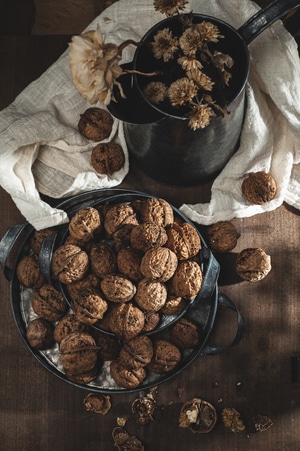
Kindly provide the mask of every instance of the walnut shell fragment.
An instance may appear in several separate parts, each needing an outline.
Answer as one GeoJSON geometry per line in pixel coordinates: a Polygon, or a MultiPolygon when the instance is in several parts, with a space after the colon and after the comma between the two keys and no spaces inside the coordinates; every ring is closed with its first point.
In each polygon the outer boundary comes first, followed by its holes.
{"type": "Polygon", "coordinates": [[[129,433],[124,429],[120,427],[117,427],[113,429],[112,435],[114,442],[114,446],[120,451],[144,451],[144,446],[142,443],[137,437],[133,435],[129,435],[129,433]]]}
{"type": "Polygon", "coordinates": [[[154,421],[154,417],[153,417],[156,407],[156,401],[153,396],[152,394],[145,395],[147,396],[137,398],[132,402],[131,409],[132,413],[137,413],[139,417],[138,419],[138,423],[142,425],[148,424],[152,421],[154,421]]]}
{"type": "Polygon", "coordinates": [[[244,280],[251,282],[257,282],[263,279],[270,272],[271,268],[271,257],[265,253],[264,249],[258,248],[246,248],[239,253],[236,260],[236,273],[244,280]]]}
{"type": "Polygon", "coordinates": [[[225,427],[230,430],[230,431],[235,433],[240,432],[245,430],[245,425],[240,413],[234,408],[224,408],[222,412],[222,421],[225,427]]]}
{"type": "Polygon", "coordinates": [[[252,173],[246,178],[244,180],[242,184],[242,192],[244,196],[250,203],[254,204],[261,205],[272,200],[275,196],[277,191],[277,187],[275,179],[268,173],[262,171],[252,173]]]}
{"type": "Polygon", "coordinates": [[[78,130],[84,137],[88,139],[96,142],[101,141],[109,137],[111,133],[113,124],[113,118],[110,113],[105,110],[95,107],[91,107],[86,110],[80,117],[78,124],[78,130]]]}
{"type": "Polygon", "coordinates": [[[273,421],[267,416],[258,414],[252,419],[255,431],[258,432],[263,432],[267,430],[273,426],[273,421]]]}
{"type": "Polygon", "coordinates": [[[237,244],[238,239],[240,236],[240,234],[232,223],[228,221],[220,221],[216,223],[209,226],[207,230],[208,244],[211,249],[216,252],[228,252],[232,250],[237,244]]]}
{"type": "Polygon", "coordinates": [[[110,409],[111,407],[110,396],[102,394],[90,393],[84,398],[84,405],[87,411],[90,411],[99,414],[106,415],[110,409]]]}
{"type": "Polygon", "coordinates": [[[179,427],[184,428],[188,428],[194,433],[207,433],[211,431],[215,426],[217,421],[217,415],[216,410],[212,404],[199,398],[193,398],[184,403],[181,409],[179,419],[179,427]]]}

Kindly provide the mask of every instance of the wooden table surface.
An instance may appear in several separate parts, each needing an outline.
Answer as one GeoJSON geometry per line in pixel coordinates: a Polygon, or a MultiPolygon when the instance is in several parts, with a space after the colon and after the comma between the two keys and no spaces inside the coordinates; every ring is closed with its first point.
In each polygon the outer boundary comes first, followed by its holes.
{"type": "MultiPolygon", "coordinates": [[[[1,304],[0,328],[1,332],[0,409],[0,449],[4,451],[54,450],[61,451],[80,451],[113,450],[112,430],[117,424],[117,417],[129,416],[125,428],[144,443],[146,451],[164,451],[168,449],[183,451],[209,450],[214,451],[294,451],[300,449],[300,367],[292,374],[292,358],[300,355],[300,243],[299,211],[283,205],[275,211],[245,219],[232,220],[241,234],[237,247],[220,259],[221,269],[219,284],[220,290],[232,299],[246,321],[246,332],[240,344],[216,356],[200,356],[186,369],[174,378],[158,387],[155,421],[142,427],[131,412],[131,403],[140,393],[116,394],[111,396],[112,409],[104,416],[86,411],[82,401],[88,392],[61,381],[41,366],[25,347],[15,325],[10,305],[9,283],[0,272],[1,304]],[[196,434],[178,427],[178,417],[182,403],[193,397],[199,397],[214,404],[219,415],[219,420],[214,430],[208,434],[196,434]],[[247,247],[261,247],[272,257],[272,270],[266,278],[258,283],[241,282],[234,277],[234,260],[238,252],[247,247]],[[235,407],[248,425],[245,431],[236,434],[225,428],[220,419],[223,407],[235,407]],[[248,426],[252,418],[258,414],[270,417],[275,425],[265,432],[253,433],[248,426]]],[[[54,25],[49,34],[41,32],[34,34],[30,31],[35,20],[33,4],[30,0],[22,3],[17,0],[8,4],[16,8],[27,5],[19,19],[18,28],[11,18],[15,11],[5,10],[7,26],[0,37],[0,108],[5,108],[26,85],[43,73],[65,49],[72,33],[65,20],[64,34],[56,34],[54,25]]],[[[210,184],[192,188],[177,188],[160,185],[133,167],[121,186],[140,190],[163,197],[176,205],[186,202],[200,202],[209,200],[210,184]]],[[[228,345],[236,333],[236,314],[220,307],[210,340],[212,344],[228,345]]],[[[0,189],[1,220],[0,225],[0,237],[11,224],[23,223],[24,219],[6,192],[0,189]]],[[[93,9],[96,3],[91,1],[89,11],[99,14],[99,5],[93,9]]],[[[36,11],[41,15],[42,1],[36,1],[36,11]]],[[[78,14],[78,26],[85,27],[87,23],[80,22],[78,14]]],[[[40,30],[42,25],[35,23],[33,29],[40,30]]],[[[56,12],[56,19],[62,17],[56,12]]],[[[0,7],[5,9],[2,1],[0,7]]]]}

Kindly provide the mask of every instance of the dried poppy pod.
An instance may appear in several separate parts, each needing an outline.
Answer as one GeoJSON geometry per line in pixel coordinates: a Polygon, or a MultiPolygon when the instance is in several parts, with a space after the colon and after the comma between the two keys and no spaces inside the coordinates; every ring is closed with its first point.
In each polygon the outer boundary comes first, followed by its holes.
{"type": "Polygon", "coordinates": [[[168,340],[164,339],[156,339],[153,344],[153,356],[151,362],[146,366],[149,370],[156,374],[164,373],[172,371],[177,366],[181,359],[181,353],[178,347],[172,343],[168,340]]]}
{"type": "Polygon", "coordinates": [[[42,318],[48,321],[56,321],[62,318],[65,314],[68,308],[67,303],[62,293],[49,284],[44,284],[38,289],[34,291],[33,297],[31,302],[32,308],[37,315],[42,318]]]}
{"type": "Polygon", "coordinates": [[[199,292],[201,288],[202,284],[203,277],[201,269],[198,263],[194,261],[190,260],[185,260],[180,262],[174,275],[170,281],[169,293],[173,295],[179,296],[187,300],[192,300],[199,292]]]}
{"type": "Polygon", "coordinates": [[[172,208],[170,204],[166,200],[159,198],[148,198],[142,201],[142,208],[140,208],[140,213],[142,218],[142,222],[154,222],[159,225],[163,227],[167,227],[173,224],[174,220],[174,213],[172,208]]]}
{"type": "Polygon", "coordinates": [[[143,366],[136,368],[128,368],[119,358],[112,361],[110,365],[110,372],[112,377],[116,383],[118,385],[125,388],[129,389],[133,389],[137,387],[142,383],[146,376],[146,372],[143,366]]]}
{"type": "Polygon", "coordinates": [[[110,396],[102,394],[94,393],[89,393],[84,399],[84,405],[87,411],[90,411],[99,414],[106,415],[110,409],[111,407],[110,396]]]}
{"type": "Polygon", "coordinates": [[[113,142],[108,142],[104,143],[101,143],[92,149],[91,158],[91,163],[96,172],[102,174],[111,175],[115,172],[119,171],[124,165],[125,161],[125,156],[122,148],[120,144],[113,142]]]}
{"type": "Polygon", "coordinates": [[[238,239],[240,236],[235,227],[231,222],[227,221],[220,221],[207,227],[208,244],[211,250],[218,252],[228,252],[232,250],[237,244],[238,239]]]}
{"type": "Polygon", "coordinates": [[[131,205],[123,203],[116,205],[110,207],[106,213],[104,221],[104,227],[107,233],[111,236],[120,229],[123,225],[128,224],[138,225],[139,223],[136,214],[131,205]]]}
{"type": "Polygon", "coordinates": [[[89,259],[87,253],[77,246],[69,244],[65,244],[57,248],[53,253],[51,264],[51,269],[54,277],[58,279],[63,283],[67,284],[83,278],[86,274],[89,268],[89,259]]]}
{"type": "Polygon", "coordinates": [[[134,296],[136,292],[136,287],[127,277],[120,275],[116,275],[111,274],[104,276],[101,282],[101,289],[106,299],[112,302],[118,303],[123,302],[127,302],[131,300],[134,296]]]}
{"type": "Polygon", "coordinates": [[[166,301],[167,297],[167,289],[164,283],[159,281],[151,280],[145,278],[140,281],[137,286],[137,291],[135,297],[135,301],[142,310],[146,312],[158,312],[164,305],[166,301]]]}
{"type": "Polygon", "coordinates": [[[42,318],[36,318],[29,322],[26,332],[26,338],[32,348],[38,350],[43,350],[51,348],[55,344],[54,340],[53,331],[54,329],[52,324],[46,320],[42,318]]]}
{"type": "Polygon", "coordinates": [[[144,255],[141,261],[140,269],[145,278],[157,280],[163,282],[169,281],[174,274],[177,268],[178,260],[176,254],[170,249],[166,247],[159,247],[157,248],[148,250],[144,255]]]}
{"type": "Polygon", "coordinates": [[[97,347],[93,337],[88,333],[82,332],[75,332],[64,337],[59,346],[61,362],[66,373],[74,376],[87,373],[88,372],[96,367],[98,359],[98,347],[97,347]]]}
{"type": "Polygon", "coordinates": [[[112,246],[111,246],[106,242],[102,242],[93,243],[89,252],[90,265],[92,269],[97,277],[101,278],[108,274],[116,273],[117,267],[116,254],[112,246]]]}
{"type": "Polygon", "coordinates": [[[42,286],[46,282],[45,278],[41,272],[39,266],[39,262],[37,257],[34,253],[33,255],[27,255],[21,258],[17,265],[16,274],[19,282],[26,287],[36,289],[42,286]]]}
{"type": "Polygon", "coordinates": [[[261,171],[252,173],[247,177],[244,180],[242,184],[242,192],[244,196],[250,203],[254,204],[261,205],[271,200],[275,197],[277,190],[277,185],[275,180],[271,174],[261,171]]]}
{"type": "Polygon", "coordinates": [[[265,253],[264,249],[258,248],[246,248],[239,253],[236,260],[236,273],[244,280],[251,282],[257,282],[263,279],[270,272],[271,268],[271,257],[265,253]]]}
{"type": "Polygon", "coordinates": [[[71,219],[69,225],[69,232],[72,237],[79,242],[85,243],[89,241],[93,238],[95,234],[100,232],[102,227],[101,218],[98,210],[92,207],[87,207],[81,209],[77,211],[71,219]]]}
{"type": "Polygon", "coordinates": [[[88,139],[96,142],[101,141],[109,137],[111,133],[113,124],[113,118],[110,113],[105,110],[95,107],[91,107],[86,110],[80,117],[78,124],[78,130],[84,137],[88,139]]]}
{"type": "Polygon", "coordinates": [[[145,321],[143,312],[139,308],[135,306],[130,302],[118,304],[110,311],[109,316],[109,327],[111,331],[119,338],[124,340],[128,340],[138,335],[142,330],[144,326],[145,321]]]}
{"type": "Polygon", "coordinates": [[[108,308],[108,303],[103,297],[99,290],[92,287],[89,288],[76,291],[78,292],[74,296],[71,301],[71,306],[76,318],[85,324],[95,324],[97,321],[102,319],[104,315],[108,308]]]}
{"type": "Polygon", "coordinates": [[[131,245],[134,249],[140,250],[141,252],[145,252],[150,249],[159,247],[164,245],[167,241],[167,235],[166,230],[162,226],[152,222],[147,221],[138,225],[132,229],[130,237],[130,241],[131,245]]]}
{"type": "Polygon", "coordinates": [[[190,429],[193,433],[207,433],[211,431],[215,427],[217,420],[217,415],[216,410],[212,404],[199,398],[193,398],[183,404],[180,414],[179,419],[179,426],[182,428],[186,428],[190,429]]]}
{"type": "Polygon", "coordinates": [[[201,247],[201,242],[200,237],[195,227],[188,223],[179,224],[175,222],[171,226],[167,228],[168,242],[167,240],[166,246],[174,252],[179,260],[185,260],[195,256],[199,251],[201,247]]]}

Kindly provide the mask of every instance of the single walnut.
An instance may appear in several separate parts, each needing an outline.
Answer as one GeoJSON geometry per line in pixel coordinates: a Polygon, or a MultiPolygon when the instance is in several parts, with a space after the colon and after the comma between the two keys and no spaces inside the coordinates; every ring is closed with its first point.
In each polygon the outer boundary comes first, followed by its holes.
{"type": "Polygon", "coordinates": [[[153,222],[145,222],[139,225],[138,225],[132,229],[130,237],[130,242],[133,248],[141,251],[145,252],[150,249],[159,247],[164,245],[167,241],[167,235],[166,230],[162,226],[157,224],[153,222]]]}
{"type": "Polygon", "coordinates": [[[121,339],[128,340],[138,335],[142,330],[144,326],[145,321],[143,312],[139,308],[135,306],[131,302],[118,304],[110,311],[109,316],[109,325],[110,329],[115,335],[121,339]]]}
{"type": "Polygon", "coordinates": [[[91,287],[100,289],[100,280],[95,274],[91,273],[85,277],[72,283],[66,285],[66,288],[70,298],[73,298],[79,290],[86,289],[91,287]]]}
{"type": "Polygon", "coordinates": [[[163,282],[152,280],[147,279],[143,279],[138,283],[137,290],[135,297],[135,300],[138,305],[143,311],[150,312],[156,312],[160,310],[164,305],[166,301],[167,297],[167,290],[166,286],[163,282]]]}
{"type": "Polygon", "coordinates": [[[181,353],[178,347],[176,346],[168,340],[164,339],[156,339],[153,344],[153,356],[151,362],[147,366],[148,369],[154,373],[157,374],[169,372],[176,368],[179,363],[181,359],[181,353]]]}
{"type": "Polygon", "coordinates": [[[246,178],[245,178],[242,184],[242,192],[244,196],[250,203],[255,204],[261,205],[272,200],[275,196],[277,191],[277,187],[275,179],[271,175],[271,174],[261,171],[259,172],[252,173],[246,178]]]}
{"type": "Polygon", "coordinates": [[[110,372],[112,377],[116,383],[118,385],[124,388],[133,389],[137,387],[142,383],[146,376],[146,372],[143,366],[136,368],[128,368],[119,358],[112,361],[110,365],[110,372]]]}
{"type": "Polygon", "coordinates": [[[136,226],[136,224],[132,224],[128,223],[130,224],[124,224],[113,234],[114,246],[117,252],[122,249],[129,247],[131,245],[130,241],[131,233],[132,229],[136,226]]]}
{"type": "Polygon", "coordinates": [[[89,393],[84,399],[84,405],[87,411],[90,411],[99,414],[106,415],[111,408],[110,396],[99,393],[89,393]]]}
{"type": "Polygon", "coordinates": [[[207,229],[208,244],[210,248],[214,251],[219,252],[228,252],[232,250],[237,245],[237,241],[240,236],[235,227],[231,222],[227,221],[220,221],[216,223],[211,225],[207,229]]]}
{"type": "Polygon", "coordinates": [[[141,332],[142,333],[148,333],[154,330],[158,325],[160,321],[160,316],[159,312],[144,312],[144,319],[145,317],[144,326],[141,332]]]}
{"type": "Polygon", "coordinates": [[[170,204],[166,200],[159,198],[148,198],[142,201],[142,208],[140,209],[140,213],[142,218],[142,222],[154,222],[159,225],[163,227],[167,227],[173,224],[174,220],[174,213],[172,208],[170,204]]]}
{"type": "Polygon", "coordinates": [[[117,254],[117,264],[119,272],[123,274],[128,277],[135,282],[139,281],[143,278],[143,274],[141,273],[140,266],[143,254],[136,249],[131,247],[127,247],[119,250],[117,254]]]}
{"type": "Polygon", "coordinates": [[[245,425],[240,413],[234,408],[224,408],[222,412],[222,421],[225,427],[231,431],[232,432],[240,432],[245,430],[245,425]]]}
{"type": "Polygon", "coordinates": [[[165,305],[161,308],[161,313],[168,315],[178,315],[182,313],[188,305],[189,303],[190,302],[185,299],[184,299],[180,296],[179,296],[168,294],[167,299],[165,305]]]}
{"type": "Polygon", "coordinates": [[[64,337],[74,332],[88,332],[88,326],[77,319],[74,314],[68,314],[59,321],[56,325],[54,329],[54,340],[58,343],[60,343],[64,337]]]}
{"type": "Polygon", "coordinates": [[[30,240],[30,246],[33,252],[37,254],[39,254],[42,243],[45,238],[55,233],[55,229],[51,228],[44,228],[46,229],[39,230],[35,230],[30,240]]]}
{"type": "Polygon", "coordinates": [[[86,274],[89,268],[89,259],[87,253],[77,246],[69,244],[65,244],[57,248],[53,253],[51,264],[52,273],[54,277],[58,279],[63,283],[67,284],[83,278],[86,274]]]}
{"type": "Polygon", "coordinates": [[[179,427],[183,428],[187,428],[196,433],[207,433],[211,431],[215,427],[217,420],[217,415],[216,410],[212,404],[199,398],[192,398],[192,399],[184,403],[181,409],[179,419],[179,427]]]}
{"type": "Polygon", "coordinates": [[[93,243],[89,252],[90,264],[92,269],[97,277],[101,278],[108,274],[116,273],[117,267],[116,254],[114,248],[104,241],[100,241],[102,242],[93,243]]]}
{"type": "Polygon", "coordinates": [[[116,359],[119,355],[121,347],[121,343],[117,337],[98,330],[95,330],[93,335],[96,343],[99,348],[99,354],[103,361],[110,361],[116,359]]]}
{"type": "Polygon", "coordinates": [[[122,148],[120,144],[112,142],[108,142],[104,143],[101,143],[92,149],[91,158],[91,163],[96,172],[102,174],[111,175],[115,172],[119,171],[124,165],[125,161],[125,156],[122,148]]]}
{"type": "Polygon", "coordinates": [[[26,287],[36,289],[42,286],[46,281],[45,277],[43,275],[40,270],[38,258],[36,254],[25,256],[20,259],[17,265],[16,274],[19,282],[26,287]]]}
{"type": "Polygon", "coordinates": [[[53,329],[53,325],[48,321],[41,318],[36,318],[29,322],[26,332],[26,337],[31,347],[32,348],[38,350],[43,350],[51,348],[54,344],[53,329]]]}
{"type": "Polygon", "coordinates": [[[121,361],[127,368],[131,368],[135,369],[141,367],[143,367],[150,363],[153,355],[153,346],[151,340],[146,336],[141,335],[136,337],[135,337],[130,340],[126,341],[120,351],[119,357],[121,361]]]}
{"type": "Polygon", "coordinates": [[[131,300],[134,296],[136,292],[136,287],[127,277],[120,275],[111,275],[113,274],[104,276],[101,282],[101,289],[103,293],[107,300],[118,303],[123,302],[127,302],[131,300]]]}
{"type": "Polygon", "coordinates": [[[93,141],[101,141],[109,137],[111,133],[113,124],[113,117],[105,110],[96,107],[92,107],[87,109],[80,117],[78,124],[78,129],[81,134],[86,138],[93,141]]]}
{"type": "Polygon", "coordinates": [[[78,375],[82,373],[85,373],[96,367],[98,358],[98,347],[97,347],[93,337],[89,334],[84,332],[75,332],[64,337],[60,344],[59,351],[60,349],[60,358],[65,371],[72,375],[78,375]]]}
{"type": "Polygon", "coordinates": [[[101,223],[101,218],[98,210],[92,207],[86,207],[78,210],[70,220],[69,227],[69,232],[72,237],[80,242],[87,242],[93,238],[95,234],[100,232],[102,224],[101,223]]]}
{"type": "Polygon", "coordinates": [[[178,260],[176,254],[172,250],[165,247],[159,247],[157,248],[148,250],[144,255],[141,261],[140,269],[145,278],[150,279],[154,279],[159,281],[164,282],[168,281],[174,274],[178,264],[178,260]]]}
{"type": "Polygon", "coordinates": [[[104,224],[105,229],[109,235],[113,236],[115,232],[117,232],[122,226],[126,224],[130,224],[137,225],[138,222],[135,211],[133,209],[129,204],[120,204],[110,207],[105,215],[104,224]]]}
{"type": "Polygon", "coordinates": [[[107,301],[103,297],[99,290],[92,287],[86,289],[78,290],[74,296],[71,301],[71,306],[74,313],[77,319],[85,324],[95,324],[98,320],[103,318],[104,315],[108,308],[107,301]]]}
{"type": "Polygon", "coordinates": [[[202,284],[203,277],[201,269],[198,263],[194,261],[190,260],[185,260],[180,262],[175,273],[170,282],[170,286],[169,293],[173,295],[179,296],[187,300],[192,300],[199,292],[201,288],[202,284]]]}
{"type": "Polygon", "coordinates": [[[175,324],[170,327],[169,332],[169,338],[175,345],[185,349],[188,348],[195,348],[199,346],[200,340],[200,333],[197,325],[189,320],[185,318],[180,318],[175,324]]]}
{"type": "Polygon", "coordinates": [[[168,242],[167,240],[166,246],[174,252],[179,260],[185,260],[195,256],[199,251],[201,247],[201,242],[199,234],[196,229],[190,224],[185,222],[181,224],[174,222],[171,226],[167,228],[168,242]]]}
{"type": "Polygon", "coordinates": [[[65,370],[65,374],[68,380],[72,381],[73,383],[80,384],[88,384],[94,380],[97,376],[99,372],[99,366],[97,363],[95,366],[90,369],[78,373],[76,369],[76,368],[68,370],[65,370]]]}
{"type": "Polygon", "coordinates": [[[38,289],[34,291],[33,297],[31,302],[32,308],[37,315],[42,318],[48,321],[56,321],[62,318],[65,314],[68,308],[67,303],[62,293],[49,284],[44,284],[38,289]]]}
{"type": "Polygon", "coordinates": [[[236,271],[239,276],[244,280],[252,282],[256,282],[262,280],[270,272],[271,268],[271,257],[265,253],[264,249],[258,248],[246,248],[239,253],[236,260],[236,271]]]}

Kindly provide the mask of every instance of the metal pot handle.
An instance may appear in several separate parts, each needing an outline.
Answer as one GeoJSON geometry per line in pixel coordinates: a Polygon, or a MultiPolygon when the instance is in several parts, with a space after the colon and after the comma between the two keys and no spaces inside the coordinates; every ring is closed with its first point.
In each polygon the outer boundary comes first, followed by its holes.
{"type": "Polygon", "coordinates": [[[16,225],[10,226],[5,233],[2,238],[0,242],[0,264],[3,270],[4,275],[9,282],[12,280],[13,270],[7,266],[7,261],[12,250],[22,232],[24,231],[28,232],[33,230],[33,227],[27,223],[16,225]]]}
{"type": "Polygon", "coordinates": [[[247,44],[248,44],[262,32],[267,28],[273,23],[288,13],[288,12],[297,7],[300,6],[300,0],[275,0],[265,7],[260,10],[241,26],[237,31],[243,38],[247,44]]]}
{"type": "Polygon", "coordinates": [[[235,336],[232,341],[228,346],[206,345],[202,350],[200,355],[213,355],[221,353],[225,351],[230,348],[239,344],[244,335],[246,327],[245,321],[241,314],[233,302],[228,296],[223,293],[218,292],[218,305],[224,307],[228,308],[232,310],[236,313],[237,317],[237,330],[235,336]]]}

